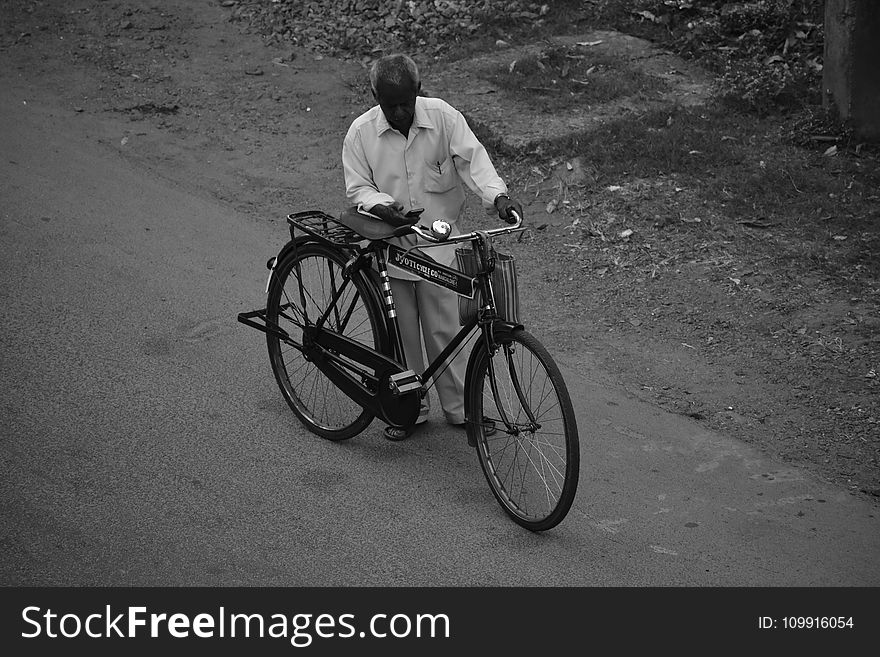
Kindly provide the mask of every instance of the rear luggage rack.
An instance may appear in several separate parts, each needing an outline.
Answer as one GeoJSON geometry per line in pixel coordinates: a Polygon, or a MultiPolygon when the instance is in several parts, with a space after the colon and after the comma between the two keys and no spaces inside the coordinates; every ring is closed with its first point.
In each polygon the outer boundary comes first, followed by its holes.
{"type": "Polygon", "coordinates": [[[339,247],[352,247],[364,242],[365,238],[344,225],[335,218],[321,211],[313,210],[289,214],[287,218],[290,228],[291,238],[295,240],[294,227],[306,233],[319,238],[339,247]]]}

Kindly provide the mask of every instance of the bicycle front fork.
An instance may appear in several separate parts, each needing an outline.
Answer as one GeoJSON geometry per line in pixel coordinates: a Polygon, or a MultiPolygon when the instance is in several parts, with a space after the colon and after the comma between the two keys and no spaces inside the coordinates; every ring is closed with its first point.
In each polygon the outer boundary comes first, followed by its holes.
{"type": "Polygon", "coordinates": [[[541,428],[534,414],[522,388],[514,361],[514,345],[513,341],[503,342],[495,342],[494,333],[490,325],[489,330],[485,332],[487,343],[489,381],[496,407],[509,434],[518,435],[521,431],[534,432],[541,428]],[[494,354],[500,351],[503,355],[503,361],[506,365],[512,386],[515,391],[521,408],[528,419],[528,423],[523,426],[518,425],[509,417],[498,387],[494,354]]]}

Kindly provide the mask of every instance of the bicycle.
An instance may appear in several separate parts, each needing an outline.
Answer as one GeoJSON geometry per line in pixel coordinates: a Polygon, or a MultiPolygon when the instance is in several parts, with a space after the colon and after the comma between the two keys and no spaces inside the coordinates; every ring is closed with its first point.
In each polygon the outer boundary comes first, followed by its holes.
{"type": "Polygon", "coordinates": [[[467,363],[465,382],[465,409],[468,443],[476,448],[482,471],[498,503],[517,524],[536,532],[552,528],[564,519],[575,497],[579,473],[579,443],[576,419],[566,384],[554,360],[542,344],[521,325],[499,317],[491,277],[496,262],[493,238],[523,230],[521,216],[511,225],[449,237],[448,222],[434,222],[431,227],[416,224],[394,227],[359,212],[347,212],[336,218],[316,209],[287,215],[290,240],[267,263],[266,308],[237,315],[239,321],[265,333],[272,370],[286,402],[305,427],[321,437],[338,442],[360,434],[376,417],[393,427],[411,426],[417,418],[421,399],[429,392],[429,382],[477,332],[467,363]],[[389,258],[396,266],[479,302],[479,310],[421,374],[407,368],[387,271],[389,258]],[[474,276],[440,264],[420,252],[441,244],[470,242],[476,254],[478,266],[474,276]],[[414,233],[425,241],[417,248],[406,249],[385,240],[414,233]]]}

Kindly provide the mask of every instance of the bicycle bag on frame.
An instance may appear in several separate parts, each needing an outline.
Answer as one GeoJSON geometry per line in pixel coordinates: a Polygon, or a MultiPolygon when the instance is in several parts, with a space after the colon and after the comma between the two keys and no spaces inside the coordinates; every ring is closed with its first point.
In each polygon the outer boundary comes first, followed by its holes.
{"type": "MultiPolygon", "coordinates": [[[[495,268],[491,275],[491,280],[498,316],[507,321],[516,324],[520,323],[520,304],[518,290],[517,273],[514,255],[496,252],[496,259],[495,268]]],[[[475,276],[478,270],[477,256],[473,248],[467,247],[458,247],[456,251],[457,265],[461,271],[470,276],[475,276]]],[[[472,299],[459,296],[459,314],[461,326],[465,324],[475,317],[482,302],[481,295],[478,291],[472,299]]]]}

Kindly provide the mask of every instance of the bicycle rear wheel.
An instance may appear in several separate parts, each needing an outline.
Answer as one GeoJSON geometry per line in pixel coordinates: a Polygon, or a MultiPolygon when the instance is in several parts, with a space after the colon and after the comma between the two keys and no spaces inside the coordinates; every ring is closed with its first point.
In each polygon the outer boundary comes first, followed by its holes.
{"type": "Polygon", "coordinates": [[[496,499],[515,522],[532,531],[543,531],[556,526],[567,514],[574,500],[579,476],[579,441],[576,420],[568,391],[559,369],[543,345],[531,333],[518,329],[499,338],[500,348],[491,356],[482,340],[475,347],[468,370],[467,399],[468,432],[475,439],[481,467],[496,499]]]}
{"type": "Polygon", "coordinates": [[[386,334],[380,308],[370,283],[361,272],[354,272],[347,282],[342,274],[348,258],[333,247],[317,242],[306,242],[300,244],[278,262],[269,289],[267,303],[267,325],[276,325],[290,335],[288,341],[271,332],[267,332],[267,344],[273,373],[287,403],[306,427],[314,433],[330,440],[343,440],[358,434],[370,424],[374,416],[346,395],[304,354],[303,339],[306,326],[313,325],[330,305],[335,294],[345,286],[341,296],[326,321],[325,327],[380,351],[385,351],[386,334]]]}

